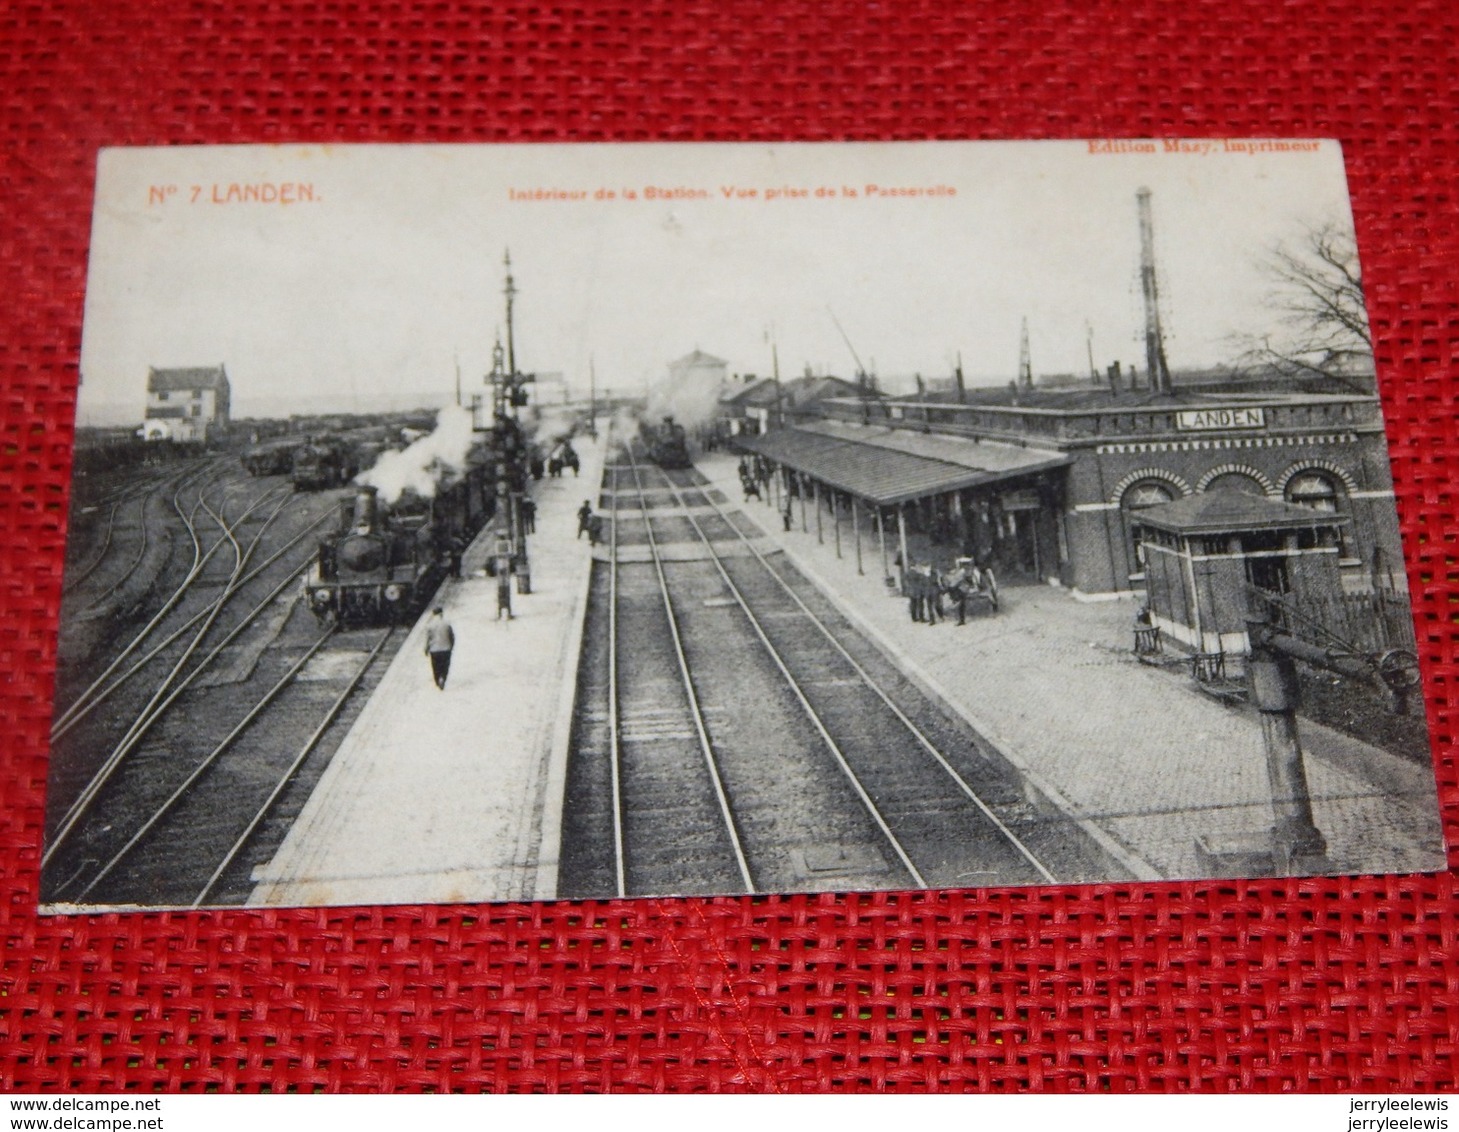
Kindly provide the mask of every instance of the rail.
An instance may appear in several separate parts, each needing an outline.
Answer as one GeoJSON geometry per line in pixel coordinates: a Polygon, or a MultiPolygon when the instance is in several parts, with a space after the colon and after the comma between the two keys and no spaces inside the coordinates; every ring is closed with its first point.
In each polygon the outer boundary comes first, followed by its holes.
{"type": "Polygon", "coordinates": [[[768,638],[761,623],[723,565],[722,558],[685,502],[681,493],[668,474],[661,469],[676,499],[708,551],[717,570],[763,646],[868,813],[917,887],[924,888],[930,887],[890,827],[827,727],[823,718],[810,702],[801,685],[790,671],[779,651],[768,638]]]}
{"type": "MultiPolygon", "coordinates": [[[[639,508],[644,523],[651,555],[664,603],[677,663],[687,697],[694,726],[706,767],[746,892],[751,894],[756,891],[740,837],[716,761],[688,664],[662,561],[646,504],[639,508]]],[[[642,502],[644,498],[644,489],[630,440],[626,450],[636,489],[642,502]]]]}
{"type": "MultiPolygon", "coordinates": [[[[1058,883],[1057,879],[1028,847],[990,808],[936,746],[893,700],[883,687],[853,658],[820,617],[811,610],[743,531],[730,520],[723,507],[706,490],[705,497],[741,540],[751,553],[865,683],[893,713],[922,747],[952,780],[954,784],[1047,883],[1058,883]]],[[[716,552],[715,559],[723,574],[723,567],[716,552]]],[[[694,524],[703,539],[703,533],[696,520],[694,524]]]]}

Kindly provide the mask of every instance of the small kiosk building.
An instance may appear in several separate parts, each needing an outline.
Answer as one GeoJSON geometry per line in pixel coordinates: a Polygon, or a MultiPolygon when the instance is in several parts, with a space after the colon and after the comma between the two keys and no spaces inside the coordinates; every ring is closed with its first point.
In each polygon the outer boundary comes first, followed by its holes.
{"type": "Polygon", "coordinates": [[[1245,622],[1261,603],[1253,589],[1276,595],[1298,608],[1319,609],[1341,601],[1343,589],[1340,562],[1344,516],[1237,490],[1215,490],[1140,509],[1135,526],[1136,553],[1143,563],[1150,621],[1166,635],[1200,653],[1245,654],[1249,649],[1245,622]]]}

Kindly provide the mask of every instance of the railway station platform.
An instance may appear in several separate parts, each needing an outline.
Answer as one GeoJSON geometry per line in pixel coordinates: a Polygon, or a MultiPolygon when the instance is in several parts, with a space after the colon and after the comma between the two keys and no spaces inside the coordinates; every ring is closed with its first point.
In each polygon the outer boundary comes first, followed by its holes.
{"type": "Polygon", "coordinates": [[[283,906],[477,902],[542,898],[555,893],[561,810],[573,689],[591,568],[589,540],[576,538],[577,510],[583,500],[596,500],[606,449],[601,441],[580,444],[581,471],[535,483],[536,534],[529,536],[532,593],[513,593],[513,620],[496,619],[496,581],[484,574],[491,538],[486,532],[466,551],[461,580],[447,580],[438,596],[456,638],[447,687],[437,690],[424,652],[423,623],[415,625],[272,860],[255,872],[251,905],[283,906]]]}
{"type": "MultiPolygon", "coordinates": [[[[736,455],[717,453],[699,457],[697,468],[896,662],[923,690],[969,723],[1000,750],[1035,803],[1071,816],[1136,878],[1146,880],[1212,877],[1217,874],[1197,843],[1229,860],[1266,839],[1274,821],[1260,723],[1253,711],[1222,705],[1192,686],[1187,666],[1169,671],[1140,664],[1133,658],[1133,602],[1085,603],[1052,586],[1004,587],[998,614],[972,613],[963,627],[951,619],[932,626],[911,621],[907,602],[886,585],[876,538],[863,530],[862,572],[844,520],[838,554],[828,517],[818,540],[815,522],[784,531],[773,493],[742,504],[736,455]]],[[[1446,868],[1433,770],[1303,718],[1300,729],[1316,823],[1328,842],[1326,873],[1416,872],[1446,868]]]]}

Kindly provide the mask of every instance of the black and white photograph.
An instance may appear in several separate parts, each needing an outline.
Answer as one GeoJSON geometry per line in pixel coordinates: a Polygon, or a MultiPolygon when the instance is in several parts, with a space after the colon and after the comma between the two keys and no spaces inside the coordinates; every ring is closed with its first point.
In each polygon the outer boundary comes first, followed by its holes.
{"type": "Polygon", "coordinates": [[[45,827],[41,910],[404,904],[959,888],[1419,872],[1446,867],[1415,633],[1342,150],[1335,140],[1217,138],[1024,142],[169,147],[101,151],[86,296],[45,827]]]}

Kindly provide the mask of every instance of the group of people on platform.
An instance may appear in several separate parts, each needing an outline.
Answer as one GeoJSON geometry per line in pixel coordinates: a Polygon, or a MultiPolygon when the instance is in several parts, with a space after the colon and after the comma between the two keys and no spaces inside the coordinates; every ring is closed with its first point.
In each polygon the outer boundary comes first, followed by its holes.
{"type": "MultiPolygon", "coordinates": [[[[907,597],[911,619],[917,623],[936,624],[956,614],[958,625],[965,625],[968,611],[981,602],[992,612],[998,611],[997,580],[990,565],[981,565],[970,555],[958,557],[950,570],[940,571],[929,563],[905,563],[899,552],[894,561],[901,576],[901,592],[907,597]]],[[[770,462],[759,456],[741,455],[737,469],[745,500],[764,498],[762,491],[767,489],[772,473],[770,462]]],[[[784,531],[790,532],[794,521],[793,502],[799,494],[793,479],[786,492],[780,514],[784,531]]]]}
{"type": "Polygon", "coordinates": [[[745,502],[751,499],[762,500],[764,491],[768,489],[770,477],[770,466],[762,457],[741,456],[737,467],[745,502]]]}
{"type": "Polygon", "coordinates": [[[547,473],[552,478],[559,478],[565,469],[570,469],[575,477],[579,474],[580,466],[580,458],[569,441],[564,441],[549,453],[547,464],[547,473]]]}
{"type": "MultiPolygon", "coordinates": [[[[965,625],[969,607],[980,601],[986,603],[990,611],[996,612],[998,608],[997,582],[991,567],[979,567],[971,557],[959,557],[950,571],[939,571],[930,564],[913,564],[903,571],[903,591],[908,599],[911,621],[933,625],[956,613],[958,625],[965,625]]],[[[895,561],[899,569],[904,565],[899,553],[895,561]]]]}

